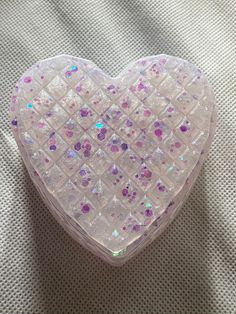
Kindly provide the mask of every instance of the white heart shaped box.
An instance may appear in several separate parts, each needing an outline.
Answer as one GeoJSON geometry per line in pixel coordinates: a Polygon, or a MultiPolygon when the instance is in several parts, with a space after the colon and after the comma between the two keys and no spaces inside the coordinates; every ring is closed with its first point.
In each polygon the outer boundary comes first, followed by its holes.
{"type": "Polygon", "coordinates": [[[117,77],[113,78],[107,75],[91,61],[67,55],[60,55],[37,63],[24,73],[17,83],[13,93],[10,109],[11,123],[16,140],[25,164],[34,183],[53,215],[71,236],[87,248],[113,265],[121,265],[159,235],[173,219],[186,198],[197,177],[211,143],[215,127],[215,101],[213,93],[203,72],[191,63],[176,57],[161,55],[143,58],[131,64],[117,77]]]}

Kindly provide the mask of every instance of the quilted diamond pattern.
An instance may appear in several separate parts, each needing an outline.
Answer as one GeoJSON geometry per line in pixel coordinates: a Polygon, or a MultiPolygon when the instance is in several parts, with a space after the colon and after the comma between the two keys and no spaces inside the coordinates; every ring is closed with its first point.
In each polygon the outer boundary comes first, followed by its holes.
{"type": "Polygon", "coordinates": [[[170,56],[160,55],[139,60],[128,67],[116,78],[111,78],[106,75],[91,62],[68,56],[60,56],[37,63],[17,82],[14,101],[11,105],[11,119],[16,138],[29,171],[35,183],[48,202],[52,204],[51,210],[60,212],[64,218],[63,225],[70,231],[69,221],[72,217],[78,227],[77,236],[80,240],[80,228],[84,229],[87,239],[94,242],[94,250],[111,262],[130,256],[148,240],[147,234],[157,233],[172,219],[182,198],[186,196],[196,176],[210,142],[214,123],[214,96],[202,71],[186,61],[170,56]]]}

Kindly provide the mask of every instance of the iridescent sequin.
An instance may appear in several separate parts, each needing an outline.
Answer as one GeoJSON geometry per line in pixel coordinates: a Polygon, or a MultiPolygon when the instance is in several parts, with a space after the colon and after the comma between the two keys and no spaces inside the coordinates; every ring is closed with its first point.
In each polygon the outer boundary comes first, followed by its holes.
{"type": "Polygon", "coordinates": [[[53,204],[52,210],[68,231],[84,245],[87,239],[95,251],[111,263],[118,264],[128,259],[131,253],[146,242],[153,234],[158,235],[171,220],[178,206],[194,182],[210,143],[215,121],[214,104],[214,97],[207,81],[201,70],[183,60],[169,56],[162,55],[140,59],[127,68],[116,78],[110,78],[89,61],[69,56],[60,56],[39,62],[22,76],[15,88],[10,109],[11,123],[17,142],[23,150],[23,157],[36,184],[41,190],[49,205],[53,204]]]}

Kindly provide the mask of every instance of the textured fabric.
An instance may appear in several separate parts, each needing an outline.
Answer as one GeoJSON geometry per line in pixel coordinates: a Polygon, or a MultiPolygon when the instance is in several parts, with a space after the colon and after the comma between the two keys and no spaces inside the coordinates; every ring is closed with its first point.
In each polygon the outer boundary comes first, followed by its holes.
{"type": "Polygon", "coordinates": [[[7,313],[208,313],[236,313],[236,264],[236,214],[235,210],[236,192],[236,142],[235,138],[236,124],[236,95],[235,91],[236,55],[236,8],[235,1],[185,1],[181,0],[169,1],[47,1],[0,1],[0,74],[1,125],[0,160],[1,178],[0,182],[1,208],[1,264],[0,313],[7,313]],[[140,254],[121,268],[114,268],[92,255],[71,239],[53,219],[32,184],[23,164],[8,125],[8,108],[12,87],[24,70],[37,61],[61,53],[71,54],[92,60],[111,75],[117,74],[127,63],[142,56],[164,53],[185,58],[203,68],[214,88],[219,109],[219,121],[214,143],[192,193],[179,215],[163,235],[140,254]]]}

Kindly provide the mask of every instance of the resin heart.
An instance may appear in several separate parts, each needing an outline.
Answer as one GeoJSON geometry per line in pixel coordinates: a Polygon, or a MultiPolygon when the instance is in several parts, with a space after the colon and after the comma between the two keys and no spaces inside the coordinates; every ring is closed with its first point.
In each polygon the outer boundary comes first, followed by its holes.
{"type": "Polygon", "coordinates": [[[28,70],[17,83],[13,94],[10,112],[14,135],[31,178],[54,216],[69,233],[84,246],[114,265],[120,265],[159,235],[175,215],[192,187],[211,143],[215,124],[215,111],[214,96],[203,72],[192,64],[179,58],[163,55],[143,58],[131,64],[117,78],[112,78],[102,72],[93,62],[71,56],[63,55],[39,62],[28,70]]]}

